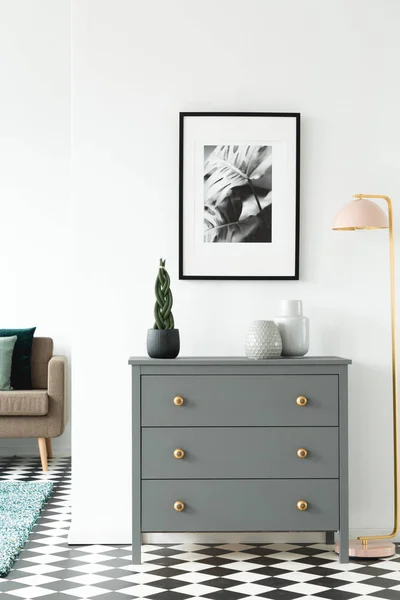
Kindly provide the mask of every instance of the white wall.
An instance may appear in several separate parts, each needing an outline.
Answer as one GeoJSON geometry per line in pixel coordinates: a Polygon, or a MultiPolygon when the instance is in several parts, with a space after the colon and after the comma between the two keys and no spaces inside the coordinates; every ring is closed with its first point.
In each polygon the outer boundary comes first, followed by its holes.
{"type": "MultiPolygon", "coordinates": [[[[9,0],[0,3],[0,173],[1,266],[0,327],[37,327],[36,334],[53,337],[56,353],[70,355],[71,333],[71,270],[71,241],[69,227],[70,165],[70,29],[69,2],[65,0],[9,0]]],[[[38,454],[37,440],[4,440],[0,441],[0,455],[38,454]]],[[[63,436],[53,441],[54,454],[70,454],[70,431],[69,426],[63,436]]]]}
{"type": "Polygon", "coordinates": [[[128,542],[130,538],[130,377],[127,361],[129,355],[145,355],[146,329],[152,325],[153,287],[159,256],[166,257],[172,280],[175,320],[181,332],[182,355],[241,355],[247,329],[252,319],[274,317],[280,298],[302,298],[311,321],[311,354],[337,354],[354,359],[350,372],[351,525],[354,530],[381,531],[391,527],[390,348],[388,267],[386,233],[340,234],[329,230],[336,211],[356,192],[390,194],[395,200],[395,225],[400,233],[400,137],[400,88],[398,74],[400,4],[395,0],[246,0],[155,0],[148,2],[125,0],[72,0],[73,95],[73,172],[75,251],[73,465],[73,542],[128,542]],[[299,282],[178,282],[178,111],[299,111],[302,115],[301,202],[301,278],[299,282]]]}

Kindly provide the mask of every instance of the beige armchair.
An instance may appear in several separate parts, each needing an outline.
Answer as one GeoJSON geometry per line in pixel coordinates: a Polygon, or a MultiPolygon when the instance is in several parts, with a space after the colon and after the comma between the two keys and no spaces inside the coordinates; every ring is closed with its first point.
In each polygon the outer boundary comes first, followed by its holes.
{"type": "Polygon", "coordinates": [[[64,431],[67,420],[66,373],[66,358],[62,356],[53,356],[53,340],[49,338],[33,338],[31,364],[32,390],[0,391],[0,438],[38,438],[39,449],[43,471],[48,471],[48,464],[47,459],[52,457],[51,439],[60,436],[64,431]]]}

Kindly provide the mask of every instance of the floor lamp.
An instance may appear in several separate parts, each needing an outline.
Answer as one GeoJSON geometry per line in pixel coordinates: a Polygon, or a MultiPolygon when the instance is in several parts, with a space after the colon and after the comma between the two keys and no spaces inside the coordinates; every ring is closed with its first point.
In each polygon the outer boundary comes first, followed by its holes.
{"type": "MultiPolygon", "coordinates": [[[[397,383],[395,312],[395,287],[393,222],[392,203],[388,196],[381,195],[355,194],[353,201],[343,207],[336,216],[333,226],[333,230],[343,230],[350,231],[389,228],[390,280],[391,302],[391,331],[392,353],[392,385],[393,407],[393,444],[394,466],[394,524],[392,533],[380,536],[361,536],[350,542],[349,555],[355,557],[381,557],[390,556],[395,553],[395,545],[391,541],[396,535],[398,531],[398,481],[399,477],[398,454],[398,416],[397,383]],[[386,201],[388,210],[388,215],[375,203],[370,199],[382,199],[386,201]]],[[[338,543],[334,550],[338,553],[338,543]]]]}

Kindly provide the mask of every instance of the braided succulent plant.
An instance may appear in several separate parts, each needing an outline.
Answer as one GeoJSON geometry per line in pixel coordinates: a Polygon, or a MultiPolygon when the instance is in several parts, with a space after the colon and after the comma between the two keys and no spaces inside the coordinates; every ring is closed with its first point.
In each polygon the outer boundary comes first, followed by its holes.
{"type": "Polygon", "coordinates": [[[170,289],[170,278],[165,266],[166,261],[160,258],[160,264],[155,286],[156,304],[155,302],[154,313],[155,318],[154,329],[174,329],[174,319],[171,311],[173,302],[172,293],[170,289]]]}

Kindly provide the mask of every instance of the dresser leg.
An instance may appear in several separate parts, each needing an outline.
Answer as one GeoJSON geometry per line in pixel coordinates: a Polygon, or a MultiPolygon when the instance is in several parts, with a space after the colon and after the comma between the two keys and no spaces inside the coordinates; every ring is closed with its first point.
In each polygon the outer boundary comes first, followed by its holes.
{"type": "Polygon", "coordinates": [[[141,480],[142,476],[141,471],[141,409],[141,382],[140,367],[132,366],[132,466],[132,560],[133,564],[141,564],[141,545],[142,541],[141,526],[141,480]]]}
{"type": "Polygon", "coordinates": [[[340,400],[339,421],[339,454],[340,458],[339,471],[339,530],[340,538],[339,563],[349,563],[349,528],[348,499],[348,481],[349,477],[348,460],[348,420],[347,371],[346,367],[341,366],[339,374],[339,396],[340,400]]]}
{"type": "Polygon", "coordinates": [[[335,542],[335,532],[333,531],[328,531],[326,532],[325,533],[326,540],[325,543],[328,544],[334,544],[335,542]]]}
{"type": "Polygon", "coordinates": [[[341,563],[348,563],[349,561],[349,540],[348,531],[345,535],[341,530],[340,535],[340,540],[339,561],[341,563]]]}
{"type": "Polygon", "coordinates": [[[134,538],[132,542],[132,561],[134,565],[140,565],[141,563],[141,535],[140,532],[138,536],[134,535],[134,538]]]}

